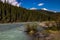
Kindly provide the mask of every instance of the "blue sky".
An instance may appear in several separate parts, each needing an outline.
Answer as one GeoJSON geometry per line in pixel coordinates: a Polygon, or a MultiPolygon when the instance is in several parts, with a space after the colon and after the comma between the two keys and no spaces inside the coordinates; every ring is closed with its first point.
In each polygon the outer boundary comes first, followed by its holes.
{"type": "Polygon", "coordinates": [[[29,9],[44,9],[45,8],[47,10],[51,10],[60,12],[60,0],[16,0],[20,3],[22,4],[19,6],[29,9]]]}

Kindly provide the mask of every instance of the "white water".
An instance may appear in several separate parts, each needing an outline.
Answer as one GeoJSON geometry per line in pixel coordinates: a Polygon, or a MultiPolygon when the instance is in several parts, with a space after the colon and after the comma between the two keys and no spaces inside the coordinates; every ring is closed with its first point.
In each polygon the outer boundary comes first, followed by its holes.
{"type": "Polygon", "coordinates": [[[25,34],[24,34],[23,30],[24,32],[24,27],[23,26],[25,25],[21,24],[7,24],[5,25],[0,25],[0,40],[29,40],[27,35],[25,34]]]}

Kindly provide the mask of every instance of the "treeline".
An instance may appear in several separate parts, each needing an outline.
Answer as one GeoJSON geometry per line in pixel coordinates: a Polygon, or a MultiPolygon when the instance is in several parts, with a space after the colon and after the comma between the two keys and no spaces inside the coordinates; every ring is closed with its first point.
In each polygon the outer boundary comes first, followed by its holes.
{"type": "Polygon", "coordinates": [[[52,13],[54,14],[56,13],[51,12],[40,10],[28,10],[24,8],[15,6],[13,6],[7,3],[4,3],[0,2],[0,23],[4,23],[15,22],[32,22],[33,21],[34,22],[39,21],[37,22],[43,21],[47,21],[54,20],[56,19],[52,16],[51,15],[52,13]],[[50,13],[51,13],[51,14],[50,14],[50,13]]]}

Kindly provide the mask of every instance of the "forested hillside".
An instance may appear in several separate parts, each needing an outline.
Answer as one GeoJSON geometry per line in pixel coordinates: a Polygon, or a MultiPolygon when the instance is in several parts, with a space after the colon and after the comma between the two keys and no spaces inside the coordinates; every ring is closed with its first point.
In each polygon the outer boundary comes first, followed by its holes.
{"type": "Polygon", "coordinates": [[[55,20],[60,20],[59,17],[60,19],[60,13],[59,12],[57,13],[52,12],[48,11],[40,10],[28,10],[24,8],[10,5],[11,4],[5,3],[0,2],[0,23],[4,23],[15,22],[33,22],[31,21],[35,22],[38,21],[36,22],[44,21],[48,21],[52,20],[50,21],[55,20]]]}

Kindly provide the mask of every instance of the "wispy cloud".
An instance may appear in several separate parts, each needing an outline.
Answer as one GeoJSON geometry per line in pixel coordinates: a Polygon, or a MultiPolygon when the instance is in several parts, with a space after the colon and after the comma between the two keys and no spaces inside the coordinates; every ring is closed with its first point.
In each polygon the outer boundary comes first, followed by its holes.
{"type": "Polygon", "coordinates": [[[38,9],[33,7],[31,8],[30,9],[30,10],[34,10],[38,9]]]}
{"type": "Polygon", "coordinates": [[[43,3],[39,3],[38,6],[43,6],[45,4],[43,3]]]}
{"type": "MultiPolygon", "coordinates": [[[[14,6],[18,6],[18,8],[21,4],[21,2],[19,3],[15,0],[6,0],[7,3],[8,3],[14,6]]],[[[5,1],[5,0],[0,0],[4,3],[5,1]]]]}
{"type": "Polygon", "coordinates": [[[40,8],[43,10],[49,10],[46,8],[40,8]]]}
{"type": "Polygon", "coordinates": [[[41,10],[45,10],[50,11],[56,13],[56,11],[47,9],[48,8],[41,8],[41,10]]]}

